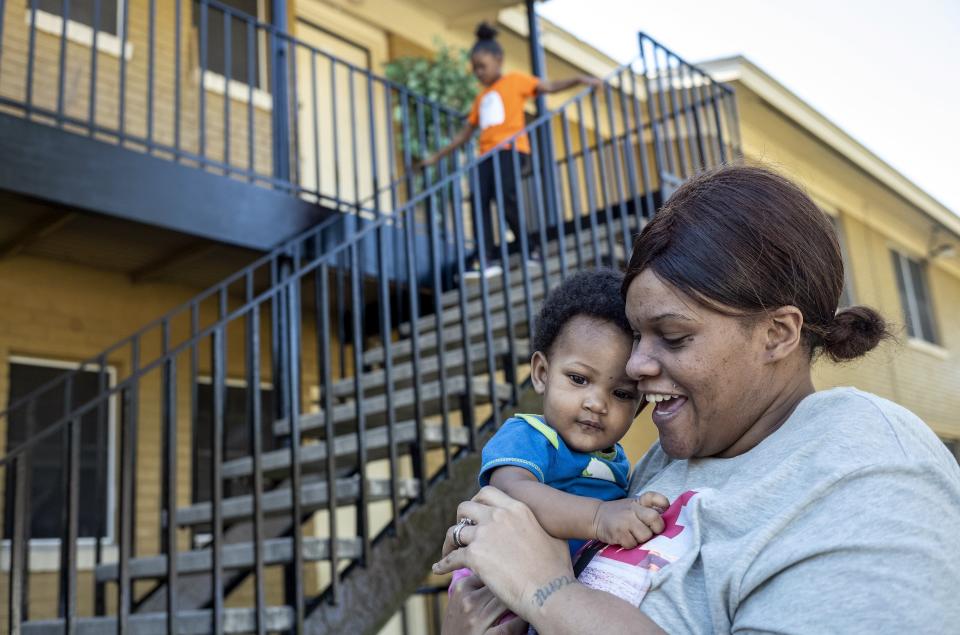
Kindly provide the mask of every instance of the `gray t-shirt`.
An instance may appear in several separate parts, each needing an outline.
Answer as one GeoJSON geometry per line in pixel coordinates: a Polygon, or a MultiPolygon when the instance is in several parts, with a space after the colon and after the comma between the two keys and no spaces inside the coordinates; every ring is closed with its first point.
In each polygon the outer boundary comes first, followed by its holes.
{"type": "Polygon", "coordinates": [[[674,541],[683,546],[659,559],[647,554],[648,580],[639,608],[669,633],[960,633],[960,470],[953,456],[917,416],[890,401],[848,387],[815,393],[803,400],[782,427],[746,454],[728,459],[671,460],[656,443],[634,469],[630,492],[659,491],[672,500],[683,498],[682,513],[671,522],[674,541]]]}

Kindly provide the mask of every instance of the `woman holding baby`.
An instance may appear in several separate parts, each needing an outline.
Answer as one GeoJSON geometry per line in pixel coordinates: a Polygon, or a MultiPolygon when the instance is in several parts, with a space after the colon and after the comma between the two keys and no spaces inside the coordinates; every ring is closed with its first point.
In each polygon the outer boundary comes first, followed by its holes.
{"type": "Polygon", "coordinates": [[[800,188],[779,175],[758,167],[729,166],[698,176],[681,187],[647,225],[636,242],[621,291],[634,341],[625,370],[641,395],[657,395],[652,416],[660,438],[632,470],[628,493],[659,492],[670,502],[660,533],[632,550],[597,544],[582,551],[573,565],[566,544],[546,532],[527,505],[490,486],[457,510],[466,523],[447,535],[437,574],[468,567],[474,574],[456,583],[444,625],[444,633],[523,633],[529,623],[541,634],[778,632],[785,633],[944,633],[960,629],[960,467],[927,426],[909,411],[880,397],[851,388],[816,391],[810,367],[819,356],[842,362],[864,356],[889,334],[883,318],[867,306],[837,309],[843,283],[843,267],[837,240],[826,217],[800,188]],[[497,623],[506,609],[523,618],[497,623]]]}

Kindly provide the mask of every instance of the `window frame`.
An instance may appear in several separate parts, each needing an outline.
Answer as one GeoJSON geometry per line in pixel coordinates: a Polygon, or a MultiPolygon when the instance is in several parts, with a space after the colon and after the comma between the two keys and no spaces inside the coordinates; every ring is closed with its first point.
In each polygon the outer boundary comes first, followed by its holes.
{"type": "MultiPolygon", "coordinates": [[[[117,395],[113,394],[108,398],[107,415],[107,533],[100,540],[105,562],[109,560],[110,554],[116,552],[117,470],[117,395]]],[[[43,572],[58,571],[60,567],[61,538],[33,538],[29,540],[30,558],[30,572],[43,572]]],[[[12,364],[17,364],[68,370],[77,370],[82,366],[84,370],[99,371],[100,366],[96,364],[84,364],[53,358],[48,358],[20,355],[8,355],[6,359],[7,368],[12,364]]],[[[94,537],[77,537],[77,553],[78,570],[90,570],[94,568],[93,555],[98,539],[94,537]]],[[[0,543],[0,570],[9,571],[11,539],[5,538],[0,543]]],[[[116,386],[118,373],[116,366],[107,363],[106,367],[108,388],[116,386]]],[[[7,490],[4,484],[4,495],[7,490]]]]}
{"type": "Polygon", "coordinates": [[[844,282],[838,309],[848,308],[857,305],[856,293],[852,275],[852,266],[846,243],[846,236],[844,231],[842,214],[837,211],[836,215],[827,213],[828,218],[838,239],[843,267],[843,272],[844,282]],[[843,303],[844,295],[846,296],[846,304],[843,303]]]}
{"type": "MultiPolygon", "coordinates": [[[[119,58],[121,54],[121,46],[126,61],[130,61],[133,56],[135,46],[129,41],[124,42],[123,35],[124,16],[123,11],[124,0],[115,0],[117,4],[117,34],[112,33],[99,29],[96,34],[96,47],[99,52],[119,58]]],[[[63,19],[61,15],[37,8],[35,14],[35,26],[37,31],[60,37],[63,31],[63,19]]],[[[90,48],[94,47],[94,32],[91,26],[68,18],[66,33],[66,40],[90,48]]],[[[34,11],[28,5],[25,9],[25,23],[29,28],[34,11]]]]}
{"type": "MultiPolygon", "coordinates": [[[[202,77],[203,89],[208,92],[228,97],[233,101],[244,103],[249,103],[251,99],[251,92],[248,84],[231,78],[226,78],[223,74],[209,69],[202,69],[202,77]]],[[[257,67],[255,71],[258,81],[263,86],[269,86],[268,66],[270,62],[266,34],[261,31],[256,31],[255,38],[260,54],[255,56],[257,67]]],[[[272,93],[266,88],[255,86],[252,91],[252,99],[254,107],[264,111],[273,111],[273,100],[272,93]]],[[[266,0],[257,0],[257,15],[253,16],[257,22],[268,22],[266,11],[266,0]]],[[[196,72],[198,77],[201,72],[198,55],[196,72]]],[[[197,29],[197,41],[199,44],[199,24],[193,28],[197,29]]]]}
{"type": "Polygon", "coordinates": [[[922,259],[914,258],[902,249],[891,247],[890,252],[894,260],[894,274],[897,291],[900,296],[901,311],[903,315],[909,339],[919,344],[940,347],[940,340],[932,295],[927,275],[927,263],[922,259]],[[926,301],[924,309],[926,310],[930,328],[929,339],[925,337],[920,302],[920,298],[917,294],[911,264],[918,266],[920,278],[920,282],[924,288],[926,301]],[[902,278],[903,284],[903,294],[900,293],[900,282],[902,278]]]}

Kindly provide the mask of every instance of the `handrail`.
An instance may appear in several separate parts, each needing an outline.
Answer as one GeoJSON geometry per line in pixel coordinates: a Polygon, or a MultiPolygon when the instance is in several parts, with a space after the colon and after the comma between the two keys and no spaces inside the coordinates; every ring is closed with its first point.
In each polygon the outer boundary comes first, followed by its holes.
{"type": "MultiPolygon", "coordinates": [[[[351,218],[347,216],[334,216],[286,241],[272,251],[181,305],[98,354],[79,364],[78,368],[62,375],[17,400],[0,413],[0,418],[9,417],[10,412],[42,394],[72,379],[87,366],[99,366],[112,353],[130,344],[147,333],[216,294],[224,292],[232,284],[255,273],[260,268],[277,259],[299,251],[306,244],[319,238],[336,223],[351,218]]],[[[522,130],[501,141],[487,153],[473,158],[451,173],[431,183],[427,188],[415,194],[394,213],[382,215],[358,231],[350,233],[345,239],[322,254],[316,254],[308,268],[296,268],[291,274],[304,275],[350,248],[367,236],[411,213],[418,204],[440,194],[442,190],[478,167],[493,153],[511,146],[517,138],[528,135],[551,121],[556,115],[579,103],[592,93],[593,89],[587,88],[578,92],[562,105],[535,118],[522,130]]],[[[41,440],[60,430],[70,421],[86,414],[102,401],[110,397],[158,366],[245,312],[249,304],[258,303],[276,294],[283,284],[279,283],[259,295],[248,299],[243,308],[228,312],[213,324],[194,334],[191,338],[168,350],[151,363],[139,366],[133,373],[97,397],[60,418],[47,428],[6,453],[0,460],[0,467],[5,465],[41,440]]],[[[636,57],[603,77],[605,83],[629,69],[636,61],[636,57]]],[[[216,0],[204,0],[217,4],[216,0]]],[[[646,39],[657,42],[641,34],[646,39]]]]}

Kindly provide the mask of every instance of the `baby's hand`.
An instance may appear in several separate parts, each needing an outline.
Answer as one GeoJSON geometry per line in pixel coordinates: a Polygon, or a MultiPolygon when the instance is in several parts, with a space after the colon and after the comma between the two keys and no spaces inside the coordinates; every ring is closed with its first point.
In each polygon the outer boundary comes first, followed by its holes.
{"type": "Polygon", "coordinates": [[[645,492],[641,496],[612,501],[600,502],[594,522],[596,538],[606,543],[619,545],[625,548],[632,548],[647,541],[664,530],[664,523],[660,514],[669,507],[669,502],[664,495],[654,492],[645,492]]]}

